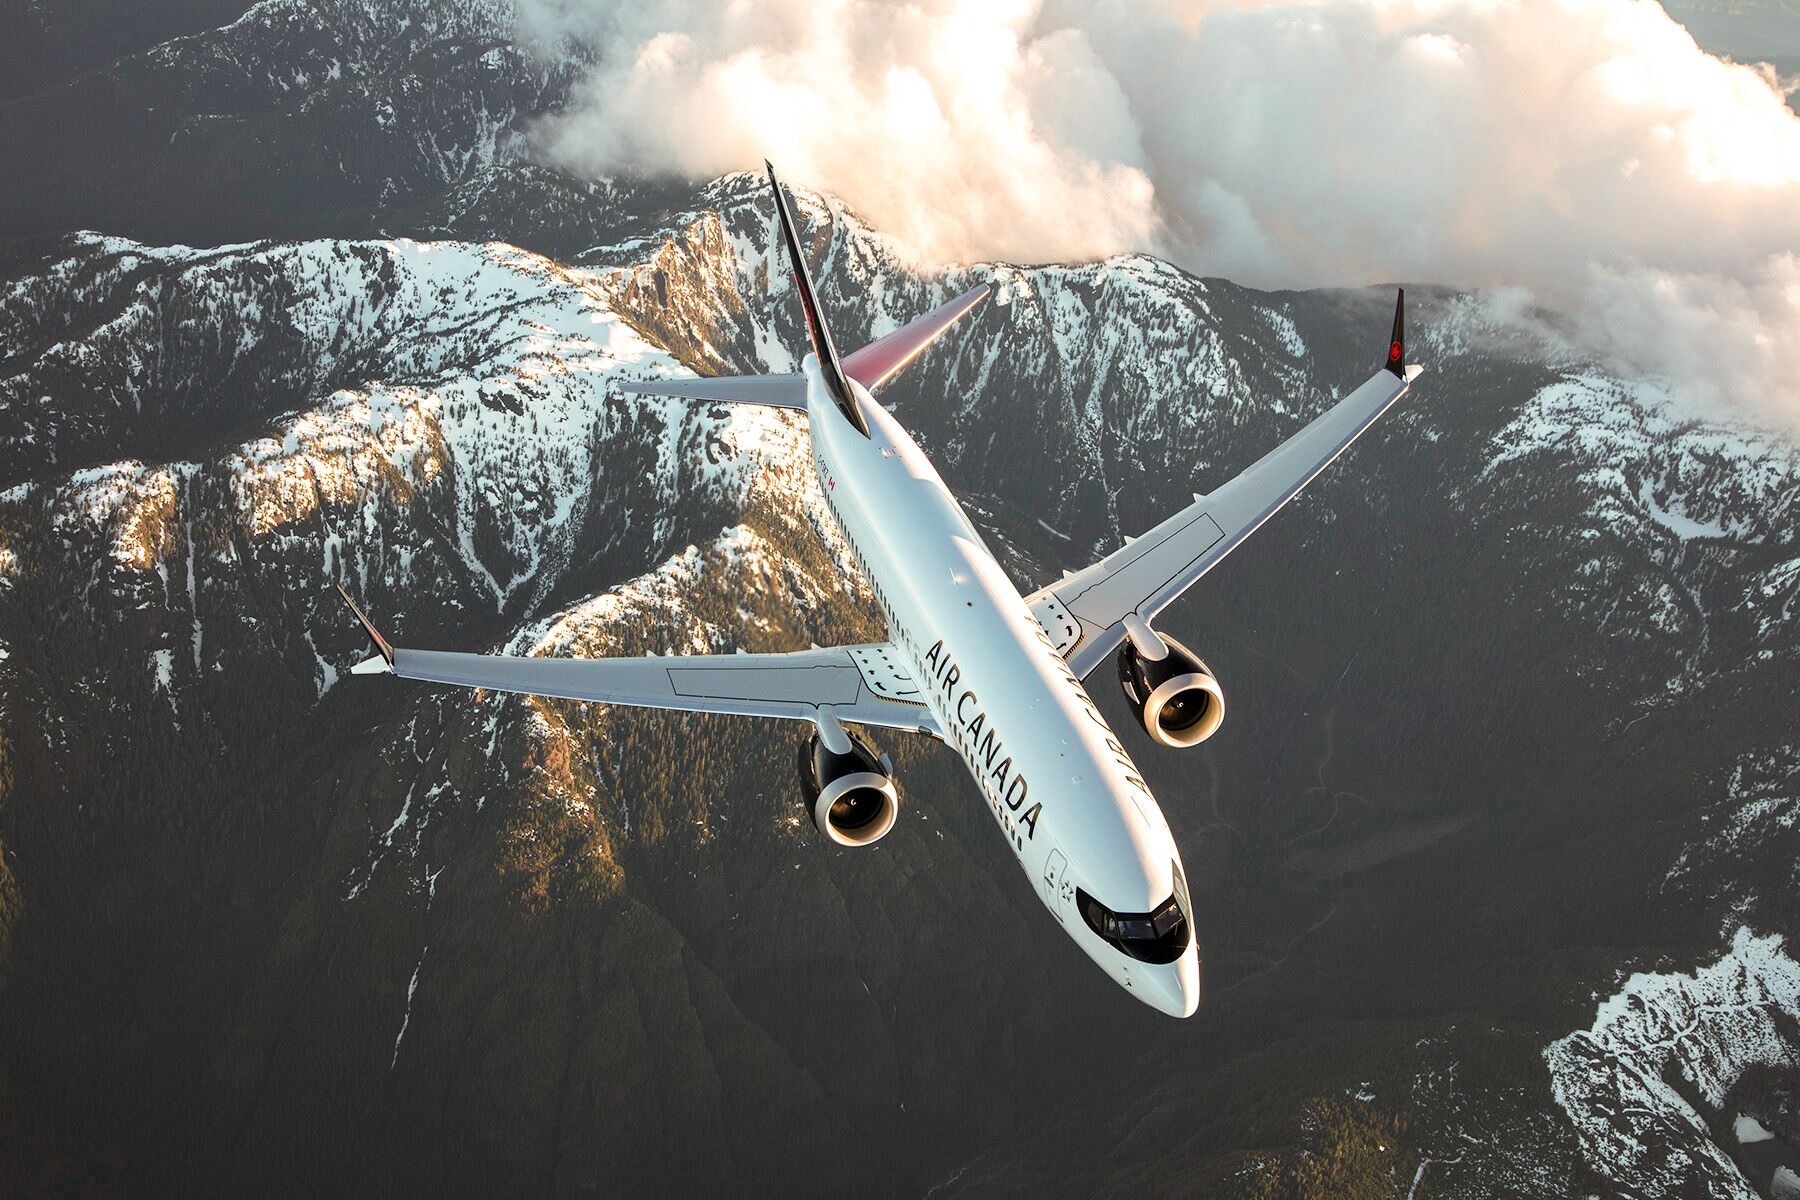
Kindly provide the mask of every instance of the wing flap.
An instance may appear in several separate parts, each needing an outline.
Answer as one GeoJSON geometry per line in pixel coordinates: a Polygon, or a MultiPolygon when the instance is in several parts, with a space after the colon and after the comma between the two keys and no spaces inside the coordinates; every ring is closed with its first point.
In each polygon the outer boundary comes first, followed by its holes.
{"type": "Polygon", "coordinates": [[[729,376],[705,378],[660,379],[624,382],[621,387],[625,393],[648,394],[703,401],[754,404],[805,411],[806,391],[803,377],[795,373],[763,376],[729,376]]]}
{"type": "Polygon", "coordinates": [[[823,704],[847,707],[857,702],[864,690],[861,674],[849,662],[807,665],[769,664],[749,669],[733,666],[683,666],[679,660],[668,660],[668,679],[675,694],[685,698],[728,701],[784,703],[813,707],[823,704]]]}
{"type": "Polygon", "coordinates": [[[1069,612],[1092,623],[1111,613],[1136,610],[1147,596],[1153,598],[1196,568],[1202,558],[1226,536],[1215,517],[1199,504],[1183,510],[1150,534],[1128,539],[1123,547],[1102,561],[1100,570],[1088,569],[1055,589],[1069,612]]]}

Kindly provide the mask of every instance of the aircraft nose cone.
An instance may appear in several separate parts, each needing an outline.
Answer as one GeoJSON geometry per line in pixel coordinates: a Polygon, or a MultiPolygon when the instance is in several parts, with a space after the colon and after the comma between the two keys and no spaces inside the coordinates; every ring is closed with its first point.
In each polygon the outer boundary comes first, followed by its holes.
{"type": "Polygon", "coordinates": [[[1200,989],[1197,950],[1192,945],[1178,962],[1136,976],[1140,981],[1138,994],[1146,1003],[1166,1014],[1179,1018],[1191,1017],[1197,1010],[1200,997],[1200,989]]]}

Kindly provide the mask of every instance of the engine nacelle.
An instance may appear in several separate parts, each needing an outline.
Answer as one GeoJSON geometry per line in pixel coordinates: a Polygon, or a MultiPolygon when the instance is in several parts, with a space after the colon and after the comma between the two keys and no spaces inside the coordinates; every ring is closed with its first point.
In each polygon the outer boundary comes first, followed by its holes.
{"type": "Polygon", "coordinates": [[[800,747],[798,766],[803,794],[816,828],[836,844],[854,848],[869,845],[886,835],[895,825],[899,807],[897,790],[888,769],[864,740],[846,732],[850,745],[847,753],[837,754],[827,748],[817,732],[800,747]]]}
{"type": "Polygon", "coordinates": [[[1195,746],[1217,731],[1224,716],[1224,696],[1219,683],[1204,663],[1185,646],[1165,634],[1155,634],[1167,649],[1164,657],[1156,661],[1145,657],[1134,642],[1126,639],[1119,652],[1117,661],[1120,685],[1146,733],[1162,745],[1180,748],[1195,746]]]}

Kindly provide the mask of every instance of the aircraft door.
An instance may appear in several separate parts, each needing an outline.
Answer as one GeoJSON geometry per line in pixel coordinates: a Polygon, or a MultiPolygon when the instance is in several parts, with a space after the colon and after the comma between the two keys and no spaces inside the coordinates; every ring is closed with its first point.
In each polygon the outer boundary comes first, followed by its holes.
{"type": "Polygon", "coordinates": [[[1059,849],[1052,849],[1047,861],[1041,883],[1045,903],[1060,920],[1066,920],[1066,912],[1073,894],[1073,883],[1068,879],[1067,859],[1059,849]]]}

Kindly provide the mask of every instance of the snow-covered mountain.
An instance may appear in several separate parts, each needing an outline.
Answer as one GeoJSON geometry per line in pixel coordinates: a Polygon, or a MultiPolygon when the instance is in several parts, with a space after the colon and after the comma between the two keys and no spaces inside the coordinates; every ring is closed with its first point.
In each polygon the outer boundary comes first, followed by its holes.
{"type": "MultiPolygon", "coordinates": [[[[817,536],[802,429],[791,416],[622,396],[622,377],[791,368],[803,342],[758,180],[582,186],[516,161],[519,121],[556,100],[556,48],[517,46],[504,5],[268,2],[141,46],[0,101],[0,131],[80,95],[77,123],[159,98],[151,128],[106,162],[25,138],[50,184],[0,195],[10,241],[0,268],[0,1084],[166,1188],[268,1193],[785,1192],[1479,1196],[1757,1194],[1769,1176],[1736,1120],[1800,1146],[1794,982],[1798,452],[1788,436],[1705,413],[1521,331],[1482,297],[1410,285],[1416,358],[1430,368],[1406,406],[1170,616],[1222,676],[1233,714],[1219,738],[1189,755],[1140,755],[1192,865],[1209,996],[1201,1019],[1180,1026],[1122,1009],[1046,925],[939,747],[891,738],[907,806],[896,834],[869,853],[825,851],[794,803],[792,728],[454,693],[343,674],[364,648],[328,584],[350,581],[397,636],[428,645],[582,654],[782,649],[878,634],[853,569],[817,536]],[[212,206],[157,199],[158,180],[211,188],[212,206]],[[148,173],[135,199],[94,186],[124,169],[148,173]]],[[[1244,466],[1367,373],[1385,330],[1386,291],[1260,293],[1134,255],[1088,265],[975,264],[925,272],[835,199],[801,192],[799,208],[840,342],[874,338],[978,277],[997,280],[996,298],[882,397],[918,433],[1022,585],[1078,565],[1244,466]]],[[[1130,719],[1100,677],[1095,694],[1122,730],[1130,719]]]]}
{"type": "Polygon", "coordinates": [[[1758,938],[1741,927],[1726,956],[1689,974],[1636,974],[1600,1006],[1592,1028],[1554,1042],[1546,1052],[1555,1097],[1575,1124],[1585,1155],[1629,1196],[1688,1195],[1753,1199],[1759,1195],[1708,1122],[1726,1125],[1726,1099],[1751,1067],[1796,1068],[1800,1060],[1790,1035],[1800,1014],[1800,965],[1785,953],[1777,936],[1758,938]]]}

